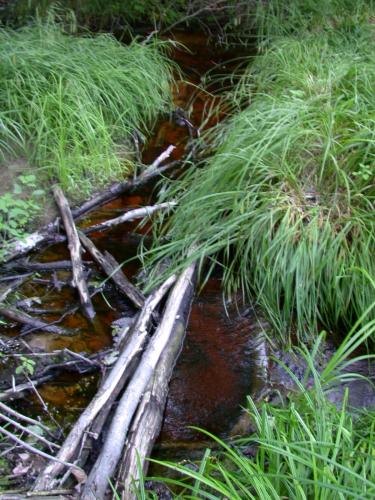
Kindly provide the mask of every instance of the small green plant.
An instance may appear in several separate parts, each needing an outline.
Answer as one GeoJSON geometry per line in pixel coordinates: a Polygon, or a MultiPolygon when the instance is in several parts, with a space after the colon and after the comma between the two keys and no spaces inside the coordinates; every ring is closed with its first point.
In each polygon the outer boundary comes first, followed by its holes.
{"type": "Polygon", "coordinates": [[[40,201],[44,194],[44,190],[37,189],[36,178],[32,173],[28,175],[22,175],[18,176],[12,192],[6,193],[0,197],[0,239],[3,244],[13,238],[20,239],[25,236],[25,230],[31,219],[40,212],[41,208],[40,201]]]}
{"type": "Polygon", "coordinates": [[[34,374],[35,366],[36,362],[33,360],[25,356],[20,356],[19,358],[19,362],[20,364],[16,367],[15,371],[16,375],[23,374],[26,376],[31,376],[34,374]]]}

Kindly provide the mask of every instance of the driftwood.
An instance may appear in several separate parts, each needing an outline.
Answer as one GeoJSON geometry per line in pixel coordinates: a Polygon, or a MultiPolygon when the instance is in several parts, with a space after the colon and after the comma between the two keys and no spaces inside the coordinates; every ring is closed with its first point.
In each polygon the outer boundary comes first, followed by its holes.
{"type": "MultiPolygon", "coordinates": [[[[48,332],[57,334],[62,335],[72,335],[72,332],[66,329],[46,322],[37,318],[35,318],[22,311],[17,310],[13,308],[9,307],[0,306],[0,315],[17,322],[23,324],[27,325],[32,327],[32,331],[39,330],[44,330],[48,332]]],[[[29,331],[24,334],[32,333],[29,331]]]]}
{"type": "Polygon", "coordinates": [[[144,301],[145,299],[143,295],[126,277],[122,271],[121,267],[113,257],[107,251],[104,256],[97,248],[91,240],[80,231],[77,232],[83,245],[95,260],[102,268],[107,275],[111,278],[116,285],[131,301],[135,306],[139,308],[143,307],[144,301]]]}
{"type": "Polygon", "coordinates": [[[167,348],[173,337],[175,322],[179,315],[181,306],[184,302],[185,297],[193,285],[196,264],[191,264],[181,275],[177,281],[168,299],[162,319],[155,333],[152,337],[132,378],[118,404],[110,425],[107,438],[99,456],[91,470],[81,495],[81,500],[103,500],[108,486],[108,482],[114,473],[121,456],[130,425],[139,403],[153,375],[162,354],[167,348]]]}
{"type": "Polygon", "coordinates": [[[173,328],[173,335],[167,347],[161,356],[149,385],[142,398],[130,430],[125,446],[125,451],[121,460],[116,478],[116,492],[122,491],[122,500],[130,500],[134,498],[132,490],[133,485],[139,478],[139,464],[143,470],[143,474],[147,474],[148,464],[146,459],[150,455],[161,428],[166,400],[167,399],[169,382],[173,372],[174,367],[182,348],[193,295],[194,287],[190,286],[185,294],[173,328]]]}
{"type": "Polygon", "coordinates": [[[176,202],[165,202],[157,205],[141,207],[136,209],[131,210],[127,212],[122,215],[117,217],[89,227],[84,229],[83,231],[86,235],[91,233],[96,232],[104,231],[110,229],[115,226],[120,224],[138,219],[144,218],[151,215],[159,210],[171,208],[177,204],[176,202]]]}
{"type": "MultiPolygon", "coordinates": [[[[138,178],[128,181],[113,184],[111,187],[98,194],[72,211],[72,215],[77,220],[88,213],[123,194],[131,194],[156,179],[162,174],[174,168],[177,162],[175,162],[159,167],[154,166],[157,160],[142,173],[138,178]]],[[[11,245],[3,249],[2,262],[7,262],[27,254],[31,251],[51,243],[56,243],[61,241],[65,241],[65,237],[58,234],[60,226],[60,218],[56,218],[55,220],[44,226],[39,230],[29,235],[22,240],[13,241],[11,245]]],[[[172,152],[175,147],[171,146],[166,149],[170,151],[167,157],[165,152],[162,153],[164,161],[172,152]]]]}
{"type": "MultiPolygon", "coordinates": [[[[172,276],[146,299],[144,306],[129,333],[129,340],[124,349],[120,354],[117,361],[100,387],[96,395],[79,417],[62,446],[57,456],[58,459],[65,462],[75,458],[79,449],[81,441],[99,413],[107,404],[110,399],[114,391],[119,390],[119,383],[125,384],[126,379],[125,374],[128,372],[134,360],[140,352],[148,334],[148,325],[155,309],[174,282],[176,277],[172,276]]],[[[56,477],[64,468],[62,464],[50,462],[40,474],[35,483],[34,490],[47,490],[55,487],[56,477]]]]}
{"type": "Polygon", "coordinates": [[[88,318],[92,319],[95,315],[95,313],[83,274],[83,266],[81,258],[81,246],[77,231],[71,212],[69,205],[60,187],[54,185],[53,190],[55,200],[59,208],[64,225],[68,241],[69,241],[68,247],[71,255],[73,279],[73,285],[77,288],[84,311],[88,318]]]}

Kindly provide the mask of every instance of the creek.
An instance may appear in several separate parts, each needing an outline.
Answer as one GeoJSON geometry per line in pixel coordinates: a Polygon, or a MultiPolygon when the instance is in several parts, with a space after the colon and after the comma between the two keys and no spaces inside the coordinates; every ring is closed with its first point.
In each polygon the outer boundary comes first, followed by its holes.
{"type": "MultiPolygon", "coordinates": [[[[176,456],[178,449],[185,450],[192,443],[202,441],[201,435],[188,426],[198,426],[220,435],[228,433],[238,417],[257,376],[254,355],[254,340],[262,327],[253,308],[238,307],[235,303],[224,303],[221,290],[220,274],[216,273],[194,300],[189,322],[185,344],[172,377],[162,430],[156,448],[158,456],[176,456]]],[[[178,80],[174,90],[174,105],[184,110],[194,127],[213,125],[212,121],[207,123],[207,112],[217,98],[209,89],[202,86],[202,77],[209,71],[211,75],[222,76],[229,75],[239,63],[238,54],[209,44],[206,36],[200,33],[179,32],[174,34],[176,43],[171,55],[182,71],[184,79],[178,80]]],[[[132,316],[136,311],[108,284],[103,293],[94,296],[94,304],[97,314],[93,322],[89,322],[80,312],[67,316],[60,325],[79,331],[75,336],[67,337],[37,331],[24,337],[25,356],[38,352],[48,352],[65,349],[80,353],[93,353],[110,347],[113,341],[111,327],[113,322],[124,316],[132,316]]],[[[97,373],[85,375],[63,373],[51,382],[40,386],[38,390],[53,417],[67,429],[84,408],[95,392],[99,377],[97,373]]],[[[46,310],[40,317],[49,322],[57,320],[65,309],[76,304],[77,299],[74,289],[63,284],[70,281],[70,271],[59,271],[27,280],[20,290],[21,297],[38,297],[37,308],[46,310]],[[56,281],[63,283],[56,288],[56,281]]],[[[139,263],[136,258],[140,235],[146,235],[151,226],[147,223],[141,226],[136,222],[128,222],[106,232],[91,235],[99,250],[108,250],[120,262],[128,261],[122,269],[130,280],[139,272],[139,263]]],[[[168,116],[158,123],[152,136],[142,152],[142,163],[149,164],[171,144],[177,146],[172,155],[173,160],[182,159],[189,139],[189,128],[168,116]]],[[[152,188],[127,196],[123,196],[99,209],[82,223],[86,225],[100,222],[130,209],[152,203],[154,195],[152,188]]],[[[58,243],[32,257],[39,262],[51,262],[70,258],[66,245],[58,243]]],[[[16,407],[31,417],[44,412],[36,395],[31,393],[29,398],[17,401],[16,407]]],[[[3,333],[16,337],[23,330],[14,325],[2,327],[3,333]]],[[[94,270],[88,281],[102,281],[102,277],[94,270]]],[[[4,367],[2,376],[10,376],[9,367],[4,367]]],[[[220,91],[220,85],[216,84],[215,91],[220,91]]]]}

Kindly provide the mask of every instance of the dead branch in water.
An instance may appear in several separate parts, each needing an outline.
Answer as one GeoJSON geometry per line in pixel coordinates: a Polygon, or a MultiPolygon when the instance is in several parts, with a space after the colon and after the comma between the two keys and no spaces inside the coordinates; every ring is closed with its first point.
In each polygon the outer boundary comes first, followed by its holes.
{"type": "MultiPolygon", "coordinates": [[[[13,308],[9,307],[0,306],[0,315],[22,324],[24,324],[33,327],[32,331],[39,330],[44,330],[48,332],[57,334],[62,335],[71,335],[75,333],[66,329],[33,317],[22,311],[17,310],[13,308]]],[[[27,334],[32,332],[30,330],[27,334]]]]}
{"type": "MultiPolygon", "coordinates": [[[[175,276],[172,276],[146,299],[144,306],[140,313],[129,334],[127,343],[108,375],[101,385],[96,395],[82,413],[70,432],[67,438],[63,444],[57,456],[60,461],[64,462],[76,458],[82,440],[95,419],[102,409],[106,407],[114,391],[118,391],[120,384],[125,384],[127,371],[132,367],[133,361],[140,353],[148,335],[148,326],[154,311],[175,280],[175,276]]],[[[34,490],[42,489],[47,490],[55,487],[56,477],[64,468],[62,463],[56,463],[50,462],[39,475],[34,486],[34,490]]]]}
{"type": "MultiPolygon", "coordinates": [[[[78,219],[97,208],[124,194],[130,194],[143,187],[164,173],[168,172],[176,166],[176,162],[172,162],[166,165],[159,167],[160,163],[169,157],[175,147],[170,145],[167,149],[168,155],[164,152],[159,157],[163,156],[162,160],[157,163],[158,159],[141,174],[138,178],[114,184],[109,188],[92,197],[92,198],[72,211],[73,219],[78,219]]],[[[2,262],[7,262],[15,259],[47,244],[65,241],[65,237],[58,234],[60,226],[60,217],[44,226],[40,229],[29,235],[22,240],[13,241],[10,245],[3,249],[2,262]]]]}
{"type": "Polygon", "coordinates": [[[95,260],[102,268],[107,275],[111,278],[116,285],[131,301],[135,306],[139,308],[143,307],[144,301],[145,299],[143,295],[126,277],[122,271],[121,267],[108,251],[105,255],[100,252],[91,240],[80,231],[77,232],[83,245],[95,260]]]}
{"type": "Polygon", "coordinates": [[[165,209],[171,208],[177,204],[176,202],[165,202],[157,205],[141,207],[136,209],[131,210],[118,217],[114,218],[84,229],[83,231],[86,235],[94,232],[98,232],[110,229],[115,226],[123,223],[151,216],[154,213],[160,210],[165,209]]]}
{"type": "Polygon", "coordinates": [[[81,246],[77,231],[69,205],[60,187],[58,186],[53,186],[53,191],[56,202],[59,208],[64,225],[68,241],[69,242],[68,247],[71,255],[73,279],[73,285],[77,288],[80,298],[81,303],[86,314],[89,319],[95,318],[95,313],[83,274],[83,266],[81,256],[81,246]]]}
{"type": "Polygon", "coordinates": [[[103,500],[108,486],[108,482],[114,473],[121,456],[131,422],[143,395],[148,386],[163,353],[167,350],[173,338],[175,323],[179,316],[187,295],[191,301],[192,294],[190,290],[193,286],[196,265],[192,263],[181,275],[173,288],[168,300],[160,323],[149,343],[136,370],[118,404],[110,425],[107,438],[102,448],[99,456],[91,470],[81,495],[81,500],[103,500]]]}

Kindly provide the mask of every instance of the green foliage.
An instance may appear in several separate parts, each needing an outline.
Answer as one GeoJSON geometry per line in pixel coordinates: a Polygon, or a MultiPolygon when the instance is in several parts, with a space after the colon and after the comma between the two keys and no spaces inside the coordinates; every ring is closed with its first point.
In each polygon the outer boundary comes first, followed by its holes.
{"type": "MultiPolygon", "coordinates": [[[[299,395],[290,396],[289,402],[278,406],[265,402],[259,407],[248,397],[248,412],[254,427],[253,434],[232,443],[227,443],[203,430],[205,435],[221,447],[221,452],[206,451],[200,463],[183,465],[171,462],[153,461],[178,473],[177,478],[151,478],[178,489],[179,493],[173,496],[180,499],[217,498],[244,499],[278,499],[283,498],[303,500],[310,499],[373,499],[375,494],[374,452],[375,448],[375,415],[373,411],[354,413],[347,406],[348,391],[345,393],[341,408],[331,404],[327,397],[333,380],[337,382],[345,376],[341,370],[357,360],[348,358],[358,346],[374,333],[375,321],[371,321],[359,332],[351,331],[332,361],[321,375],[316,370],[316,356],[320,348],[321,337],[310,354],[305,347],[300,351],[314,380],[314,387],[307,392],[300,381],[290,372],[301,391],[299,395]]],[[[150,492],[146,498],[154,498],[150,492]]]]}
{"type": "Polygon", "coordinates": [[[17,179],[12,192],[8,192],[0,197],[0,239],[3,244],[8,240],[13,238],[20,239],[25,235],[25,229],[32,218],[41,211],[40,200],[44,193],[43,189],[37,189],[36,178],[32,173],[28,175],[20,175],[17,179]]]}
{"type": "Polygon", "coordinates": [[[17,374],[23,374],[29,376],[34,374],[34,371],[36,362],[33,360],[25,356],[20,356],[19,359],[19,365],[16,367],[15,372],[17,374]]]}
{"type": "Polygon", "coordinates": [[[311,32],[336,31],[359,32],[363,24],[367,24],[374,14],[374,0],[359,0],[355,1],[349,0],[271,0],[265,1],[259,0],[257,6],[255,20],[260,38],[266,43],[276,37],[292,35],[297,33],[301,35],[311,32]]]}
{"type": "Polygon", "coordinates": [[[18,30],[0,29],[0,138],[1,154],[6,158],[24,156],[35,166],[41,167],[40,174],[59,181],[71,194],[81,197],[91,189],[122,175],[129,168],[130,134],[135,130],[146,133],[158,114],[170,104],[172,75],[172,68],[165,54],[165,44],[157,42],[144,45],[134,42],[125,47],[108,34],[75,36],[64,31],[52,12],[46,22],[37,21],[31,25],[18,30]]]}
{"type": "Polygon", "coordinates": [[[169,237],[168,243],[158,242],[151,254],[151,261],[166,257],[172,259],[173,270],[182,268],[189,261],[197,258],[202,262],[208,256],[223,263],[224,281],[228,294],[240,288],[247,296],[254,294],[266,311],[278,331],[284,338],[296,322],[297,335],[304,340],[317,333],[319,324],[329,330],[350,327],[374,299],[370,281],[354,268],[365,269],[371,277],[375,277],[375,227],[374,212],[375,188],[373,170],[375,155],[374,117],[375,97],[375,45],[372,31],[365,26],[360,34],[325,32],[281,39],[262,54],[245,75],[230,100],[236,100],[233,117],[208,135],[216,151],[203,169],[189,169],[181,181],[172,183],[165,197],[179,198],[179,203],[172,218],[163,227],[162,237],[169,237]],[[188,249],[193,247],[195,251],[188,256],[188,249]]]}

